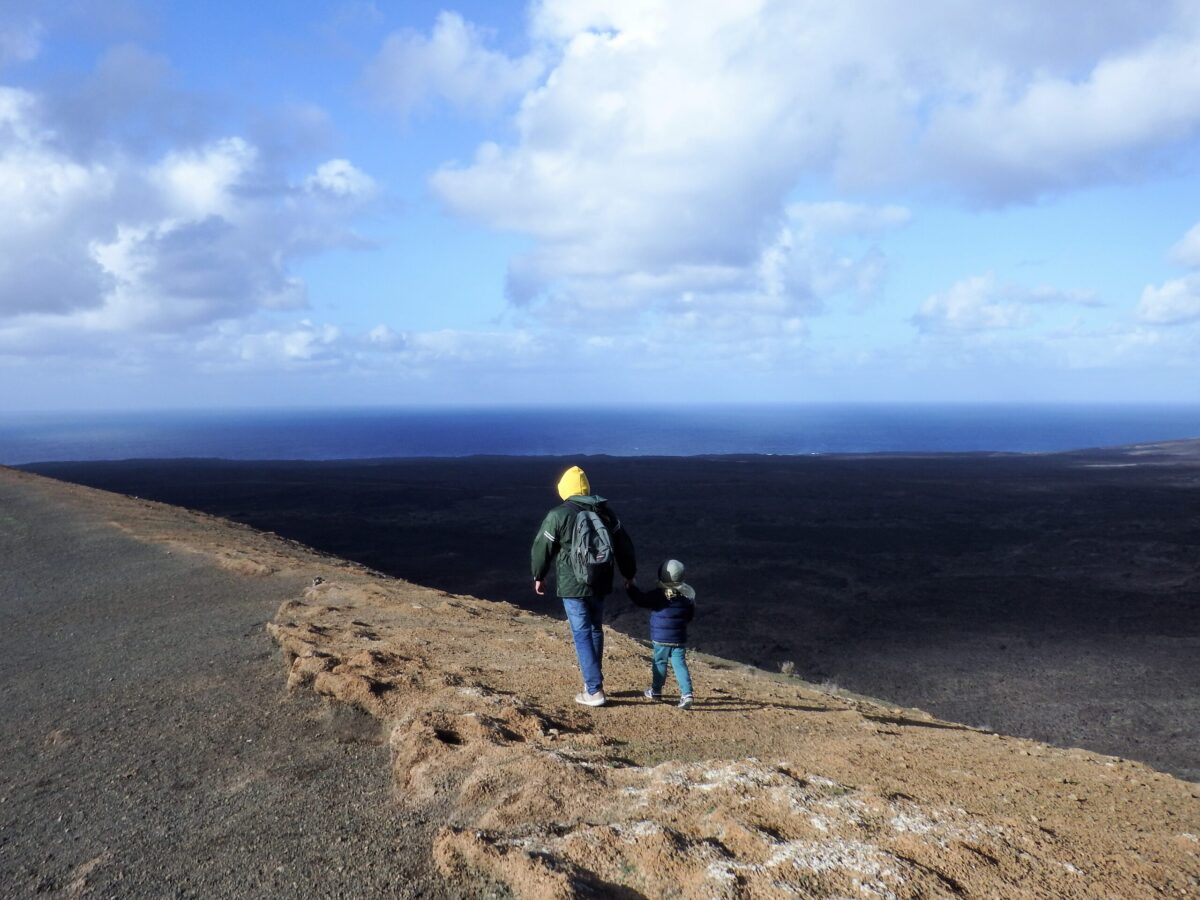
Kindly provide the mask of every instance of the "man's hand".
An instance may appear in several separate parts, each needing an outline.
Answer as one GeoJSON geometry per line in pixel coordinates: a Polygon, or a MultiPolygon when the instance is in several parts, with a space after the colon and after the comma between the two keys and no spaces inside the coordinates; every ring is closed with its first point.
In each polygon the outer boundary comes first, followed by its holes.
{"type": "Polygon", "coordinates": [[[536,594],[541,595],[545,595],[544,584],[542,580],[534,580],[534,590],[536,594]]]}

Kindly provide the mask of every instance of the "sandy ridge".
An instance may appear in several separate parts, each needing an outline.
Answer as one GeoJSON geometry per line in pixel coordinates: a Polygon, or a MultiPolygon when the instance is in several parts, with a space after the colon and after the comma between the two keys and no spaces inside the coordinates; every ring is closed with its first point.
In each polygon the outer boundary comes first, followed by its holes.
{"type": "Polygon", "coordinates": [[[826,896],[1196,896],[1200,885],[1200,787],[1128,761],[984,733],[862,698],[834,695],[799,681],[711,659],[696,660],[693,669],[701,702],[690,714],[639,699],[648,668],[643,645],[610,631],[605,670],[615,704],[593,713],[570,703],[578,678],[565,625],[503,604],[450,595],[391,579],[266,534],[197,513],[77,487],[60,486],[75,502],[94,506],[132,536],[207,556],[247,578],[310,576],[313,586],[282,606],[270,630],[286,654],[289,685],[355,705],[389,724],[397,795],[402,802],[441,805],[447,817],[434,848],[441,872],[466,884],[482,876],[508,885],[520,896],[563,897],[580,895],[725,897],[826,896]]]}

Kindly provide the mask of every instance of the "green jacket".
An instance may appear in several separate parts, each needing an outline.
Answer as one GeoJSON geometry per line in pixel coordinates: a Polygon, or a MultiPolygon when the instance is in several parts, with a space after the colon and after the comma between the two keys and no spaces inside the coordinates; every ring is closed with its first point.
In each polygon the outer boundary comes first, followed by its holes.
{"type": "Polygon", "coordinates": [[[558,596],[572,598],[607,595],[612,589],[612,583],[589,586],[576,578],[570,563],[570,553],[577,510],[573,504],[592,509],[597,513],[608,529],[613,546],[616,567],[625,579],[632,579],[636,573],[636,561],[632,541],[605,499],[593,495],[589,496],[574,496],[547,514],[532,545],[531,556],[531,569],[534,580],[543,581],[554,561],[558,596]]]}

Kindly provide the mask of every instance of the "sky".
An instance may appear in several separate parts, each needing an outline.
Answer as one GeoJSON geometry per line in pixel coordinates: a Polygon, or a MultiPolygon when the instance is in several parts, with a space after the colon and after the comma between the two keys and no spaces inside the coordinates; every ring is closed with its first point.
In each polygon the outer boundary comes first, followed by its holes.
{"type": "Polygon", "coordinates": [[[917,5],[879,0],[543,0],[527,3],[0,0],[0,411],[164,408],[868,402],[1200,403],[1200,0],[1006,0],[928,0],[917,5]]]}

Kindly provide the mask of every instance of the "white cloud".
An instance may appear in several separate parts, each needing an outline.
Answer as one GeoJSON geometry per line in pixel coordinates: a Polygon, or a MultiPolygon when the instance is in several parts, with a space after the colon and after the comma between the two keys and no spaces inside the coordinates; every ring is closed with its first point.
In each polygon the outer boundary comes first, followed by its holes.
{"type": "MultiPolygon", "coordinates": [[[[923,5],[920,17],[901,5],[859,0],[616,3],[598,0],[543,0],[532,8],[529,34],[547,73],[525,92],[511,122],[513,138],[480,143],[471,161],[446,163],[431,178],[432,189],[452,213],[496,229],[529,236],[534,246],[510,265],[509,293],[515,304],[561,318],[601,310],[670,310],[685,293],[724,310],[775,305],[779,317],[814,312],[831,293],[877,290],[886,262],[881,247],[848,246],[908,221],[905,208],[836,202],[794,203],[800,184],[845,192],[892,190],[949,192],[971,203],[1017,203],[1085,183],[1154,172],[1181,142],[1195,142],[1200,126],[1200,17],[1189,4],[1063,2],[1051,16],[1034,0],[1001,4],[936,1],[923,5]]],[[[1027,296],[1018,304],[975,301],[959,326],[1012,328],[1025,313],[1027,296]]]]}
{"type": "Polygon", "coordinates": [[[334,159],[320,165],[306,181],[306,186],[310,191],[323,193],[333,198],[357,200],[368,199],[376,193],[377,187],[373,179],[344,159],[334,159]]]}
{"type": "Polygon", "coordinates": [[[1029,311],[1024,304],[1012,298],[997,281],[991,273],[961,280],[944,292],[932,295],[925,300],[913,318],[913,322],[922,332],[941,333],[973,333],[1015,328],[1027,324],[1030,319],[1029,311]]]}
{"type": "Polygon", "coordinates": [[[874,207],[842,201],[821,202],[792,204],[788,208],[788,213],[791,218],[804,224],[814,232],[865,234],[873,234],[908,224],[912,216],[910,210],[902,206],[892,205],[874,207]]]}
{"type": "Polygon", "coordinates": [[[406,116],[434,97],[462,110],[490,113],[497,111],[507,101],[525,91],[541,73],[542,64],[534,55],[512,58],[485,47],[486,34],[453,12],[441,12],[429,36],[412,31],[397,32],[387,36],[378,54],[367,69],[367,84],[381,101],[402,116],[406,116]]]}
{"type": "Polygon", "coordinates": [[[533,363],[544,364],[546,358],[541,340],[525,330],[503,331],[472,331],[448,329],[434,331],[406,333],[402,359],[411,365],[447,364],[478,364],[501,361],[506,368],[524,368],[533,363]]]}
{"type": "Polygon", "coordinates": [[[150,179],[165,205],[168,214],[189,219],[200,219],[210,216],[229,216],[236,205],[235,191],[251,170],[256,160],[256,150],[240,138],[234,137],[216,141],[204,147],[168,153],[166,157],[151,169],[150,179]]]}
{"type": "Polygon", "coordinates": [[[1028,287],[999,281],[992,272],[959,280],[946,291],[928,296],[911,320],[922,333],[963,335],[1011,330],[1033,324],[1035,307],[1062,306],[1095,307],[1101,304],[1092,292],[1075,289],[1060,289],[1046,286],[1028,287]]]}
{"type": "Polygon", "coordinates": [[[450,329],[398,332],[382,323],[364,332],[352,332],[331,324],[305,319],[284,324],[272,324],[261,318],[215,322],[197,340],[173,345],[175,353],[210,371],[326,371],[333,370],[425,376],[435,373],[509,371],[545,365],[549,353],[541,339],[521,329],[482,331],[450,329]]]}
{"type": "Polygon", "coordinates": [[[405,344],[405,337],[386,324],[378,324],[367,333],[366,338],[369,345],[382,350],[399,348],[405,344]]]}
{"type": "Polygon", "coordinates": [[[1190,274],[1182,278],[1170,280],[1159,286],[1148,285],[1143,291],[1137,310],[1137,318],[1144,323],[1155,325],[1176,325],[1200,320],[1200,274],[1190,274]]]}
{"type": "Polygon", "coordinates": [[[1155,161],[1153,151],[1196,136],[1200,119],[1200,41],[1193,25],[1185,33],[1167,35],[1133,48],[1118,50],[1098,60],[1083,79],[1060,73],[1040,74],[1015,83],[1010,72],[985,79],[971,89],[966,102],[940,105],[931,116],[925,140],[932,162],[986,197],[998,199],[1136,173],[1155,161]]]}
{"type": "Polygon", "coordinates": [[[78,319],[80,325],[93,329],[135,331],[175,331],[199,324],[247,315],[257,309],[296,309],[307,305],[302,282],[288,275],[285,263],[277,254],[286,252],[290,234],[258,235],[225,217],[213,215],[191,220],[167,219],[150,226],[119,227],[115,241],[92,244],[92,256],[114,280],[115,288],[105,295],[103,305],[78,319]]]}
{"type": "Polygon", "coordinates": [[[1093,291],[1079,289],[1064,289],[1047,286],[1037,286],[1025,292],[1024,297],[1025,301],[1034,304],[1059,305],[1069,305],[1094,308],[1104,305],[1093,291]]]}
{"type": "Polygon", "coordinates": [[[7,239],[24,232],[61,222],[76,207],[91,200],[102,199],[110,193],[113,183],[112,173],[103,166],[78,162],[55,150],[51,144],[52,134],[42,128],[36,117],[36,97],[27,91],[0,86],[0,195],[5,201],[4,216],[0,218],[0,235],[7,239]]]}
{"type": "Polygon", "coordinates": [[[1148,285],[1144,288],[1136,310],[1137,319],[1144,324],[1154,326],[1175,326],[1200,321],[1200,224],[1196,224],[1168,251],[1171,260],[1193,271],[1180,278],[1169,280],[1158,286],[1148,285]]]}
{"type": "Polygon", "coordinates": [[[1169,254],[1171,259],[1178,264],[1190,268],[1200,269],[1200,222],[1191,228],[1171,249],[1169,254]]]}
{"type": "Polygon", "coordinates": [[[36,311],[64,313],[97,305],[110,280],[89,253],[87,242],[100,224],[96,211],[109,203],[116,188],[117,174],[106,164],[79,162],[51,148],[48,134],[36,120],[36,97],[25,91],[0,86],[0,206],[4,211],[0,218],[0,317],[36,311]]]}
{"type": "Polygon", "coordinates": [[[287,328],[240,336],[235,345],[239,357],[246,362],[276,364],[310,363],[320,360],[333,360],[337,354],[337,343],[342,334],[339,328],[329,324],[318,325],[308,320],[303,320],[287,328]]]}
{"type": "Polygon", "coordinates": [[[847,234],[878,234],[906,218],[881,215],[867,207],[853,208],[862,222],[873,219],[869,229],[849,225],[846,220],[826,221],[807,207],[797,206],[779,220],[773,233],[765,236],[753,257],[736,261],[647,258],[659,252],[654,246],[629,246],[607,258],[588,259],[569,243],[548,245],[510,262],[509,296],[521,306],[541,303],[538,315],[561,321],[584,321],[603,312],[684,311],[719,331],[720,323],[714,318],[724,313],[763,313],[788,316],[818,311],[828,299],[842,294],[869,299],[876,291],[886,271],[886,260],[876,245],[845,247],[841,239],[847,234]]]}
{"type": "Polygon", "coordinates": [[[120,151],[74,156],[61,143],[42,98],[28,91],[0,87],[0,247],[0,325],[5,325],[9,348],[42,346],[41,333],[81,344],[98,333],[168,334],[265,310],[292,309],[306,305],[305,287],[291,271],[295,261],[327,248],[354,243],[348,220],[374,193],[374,181],[345,160],[329,160],[296,184],[263,167],[258,150],[242,137],[227,137],[171,150],[146,165],[120,151]]]}

